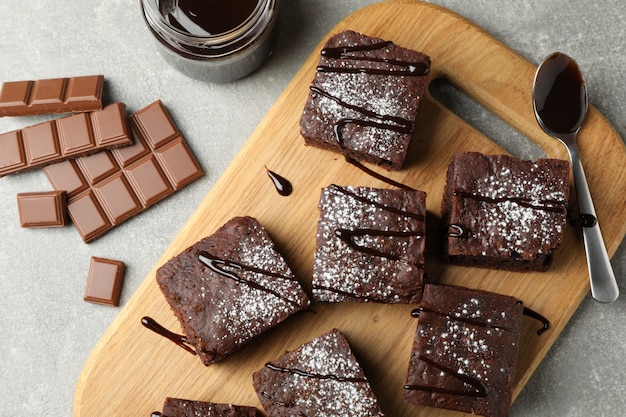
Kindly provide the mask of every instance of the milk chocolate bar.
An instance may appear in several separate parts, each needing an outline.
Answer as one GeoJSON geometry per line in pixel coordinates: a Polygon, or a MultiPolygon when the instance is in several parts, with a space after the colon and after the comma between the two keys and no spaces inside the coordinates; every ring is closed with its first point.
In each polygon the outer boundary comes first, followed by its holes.
{"type": "Polygon", "coordinates": [[[125,104],[121,103],[113,103],[98,111],[86,113],[80,113],[41,123],[18,130],[0,134],[0,177],[6,175],[46,166],[64,160],[90,154],[115,147],[124,146],[132,144],[132,139],[127,121],[125,104]]]}
{"type": "Polygon", "coordinates": [[[21,193],[17,194],[17,200],[20,223],[21,227],[28,228],[61,227],[66,225],[66,196],[64,191],[51,191],[47,192],[35,192],[21,193]]]}
{"type": "Polygon", "coordinates": [[[135,137],[135,143],[130,146],[114,149],[48,166],[44,170],[54,189],[67,191],[68,199],[68,213],[83,240],[89,242],[103,235],[117,225],[167,197],[204,174],[181,134],[159,100],[129,116],[130,125],[135,137]]]}
{"type": "Polygon", "coordinates": [[[60,78],[36,80],[3,82],[0,92],[0,116],[21,116],[41,114],[80,112],[102,110],[102,95],[104,80],[103,75],[91,75],[68,78],[60,78]]]}

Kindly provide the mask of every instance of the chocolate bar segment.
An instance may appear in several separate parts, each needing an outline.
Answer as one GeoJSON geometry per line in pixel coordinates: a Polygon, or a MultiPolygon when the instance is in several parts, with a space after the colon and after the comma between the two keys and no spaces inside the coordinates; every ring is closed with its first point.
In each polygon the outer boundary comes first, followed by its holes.
{"type": "Polygon", "coordinates": [[[16,81],[4,82],[0,91],[0,116],[21,116],[54,113],[64,113],[102,110],[102,95],[104,80],[103,75],[91,75],[68,78],[60,78],[24,81],[16,81]]]}
{"type": "Polygon", "coordinates": [[[84,301],[113,306],[118,306],[125,272],[125,264],[121,261],[106,259],[92,256],[89,271],[84,297],[84,301]]]}
{"type": "Polygon", "coordinates": [[[132,144],[132,138],[128,126],[125,107],[124,103],[114,103],[99,111],[88,113],[80,113],[41,123],[18,130],[0,134],[0,177],[11,174],[42,167],[68,159],[91,154],[114,147],[125,146],[132,144]]]}
{"type": "Polygon", "coordinates": [[[101,236],[117,225],[148,208],[203,175],[202,170],[161,102],[157,101],[129,116],[130,127],[135,136],[135,143],[130,146],[114,149],[48,166],[43,169],[54,189],[66,191],[68,196],[68,211],[73,223],[84,241],[89,242],[101,236]]]}
{"type": "Polygon", "coordinates": [[[66,225],[66,195],[64,191],[51,191],[47,192],[37,192],[21,193],[17,194],[17,200],[20,223],[21,227],[28,228],[61,227],[66,225]]]}

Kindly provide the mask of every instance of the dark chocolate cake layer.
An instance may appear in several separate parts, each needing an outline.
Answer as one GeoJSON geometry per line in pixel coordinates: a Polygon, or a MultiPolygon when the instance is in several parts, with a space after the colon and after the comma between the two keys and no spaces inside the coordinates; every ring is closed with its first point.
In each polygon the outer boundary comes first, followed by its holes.
{"type": "Polygon", "coordinates": [[[391,170],[401,170],[405,161],[420,102],[426,90],[430,65],[430,58],[422,53],[398,46],[391,42],[352,31],[345,31],[330,37],[322,51],[319,63],[300,122],[301,133],[306,144],[344,154],[358,160],[371,162],[391,170]]]}
{"type": "Polygon", "coordinates": [[[309,306],[309,301],[300,284],[282,257],[276,250],[269,236],[257,220],[251,217],[237,217],[230,220],[212,235],[196,243],[169,261],[157,270],[156,278],[161,290],[180,322],[189,342],[193,345],[205,365],[218,361],[250,340],[282,322],[291,315],[309,306]]]}

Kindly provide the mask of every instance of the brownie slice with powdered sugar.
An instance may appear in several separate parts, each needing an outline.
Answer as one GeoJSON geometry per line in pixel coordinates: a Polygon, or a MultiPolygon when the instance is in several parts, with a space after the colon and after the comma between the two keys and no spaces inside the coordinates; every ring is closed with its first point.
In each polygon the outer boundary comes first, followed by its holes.
{"type": "Polygon", "coordinates": [[[189,400],[177,398],[167,397],[164,404],[162,413],[158,412],[152,413],[152,417],[257,417],[257,410],[255,407],[199,401],[189,400]]]}
{"type": "Polygon", "coordinates": [[[524,306],[517,298],[484,291],[446,285],[425,284],[422,301],[403,397],[409,403],[453,410],[489,417],[504,417],[509,415],[512,398],[512,387],[515,377],[518,350],[524,306]]]}
{"type": "Polygon", "coordinates": [[[421,297],[423,278],[426,219],[425,193],[421,191],[397,190],[363,187],[348,187],[332,185],[322,190],[318,207],[320,212],[317,232],[312,284],[313,297],[318,301],[331,302],[341,302],[345,301],[390,303],[418,303],[421,297]]]}
{"type": "Polygon", "coordinates": [[[254,387],[261,403],[269,416],[276,417],[298,416],[303,417],[384,417],[378,402],[360,365],[355,357],[345,336],[339,330],[335,329],[270,362],[253,374],[254,387]]]}
{"type": "Polygon", "coordinates": [[[448,167],[446,186],[442,203],[442,215],[445,232],[444,256],[447,261],[455,264],[521,271],[531,270],[544,272],[551,265],[554,253],[560,245],[567,222],[567,211],[569,196],[569,161],[554,159],[539,159],[535,161],[524,161],[509,155],[485,155],[475,152],[456,154],[448,167]]]}
{"type": "Polygon", "coordinates": [[[425,93],[430,67],[430,58],[425,54],[402,47],[388,41],[352,31],[345,31],[330,37],[321,52],[321,56],[300,121],[300,130],[306,144],[341,153],[356,160],[370,162],[391,170],[400,170],[404,165],[420,102],[425,93]]]}
{"type": "Polygon", "coordinates": [[[212,235],[199,241],[157,269],[156,277],[159,287],[180,322],[189,344],[193,345],[204,364],[208,365],[222,359],[252,339],[282,322],[290,316],[308,307],[309,299],[291,270],[277,250],[268,234],[257,220],[251,217],[236,217],[226,223],[212,235]]]}

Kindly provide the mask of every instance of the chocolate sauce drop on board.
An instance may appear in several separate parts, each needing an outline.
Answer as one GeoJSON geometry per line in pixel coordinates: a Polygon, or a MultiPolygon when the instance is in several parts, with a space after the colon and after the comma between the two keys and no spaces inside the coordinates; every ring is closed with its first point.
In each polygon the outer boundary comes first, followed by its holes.
{"type": "Polygon", "coordinates": [[[535,311],[527,307],[524,307],[523,314],[535,319],[539,321],[543,324],[543,327],[538,330],[537,333],[539,335],[543,334],[546,331],[551,328],[551,323],[547,318],[535,311]]]}
{"type": "Polygon", "coordinates": [[[537,76],[534,92],[537,113],[546,127],[556,133],[574,133],[582,123],[586,114],[584,81],[575,61],[565,55],[557,53],[552,55],[543,63],[537,76]]]}
{"type": "Polygon", "coordinates": [[[198,354],[192,348],[187,345],[187,343],[190,343],[186,336],[177,334],[170,331],[165,328],[158,323],[150,317],[143,317],[141,320],[142,325],[152,331],[168,339],[177,345],[194,355],[198,354]]]}
{"type": "Polygon", "coordinates": [[[278,193],[282,196],[288,196],[292,193],[293,189],[291,182],[282,176],[274,172],[265,167],[267,173],[269,177],[272,181],[278,193]]]}
{"type": "Polygon", "coordinates": [[[175,2],[164,0],[159,0],[159,8],[171,25],[194,36],[204,37],[226,33],[238,27],[249,18],[260,0],[179,0],[175,2]]]}

